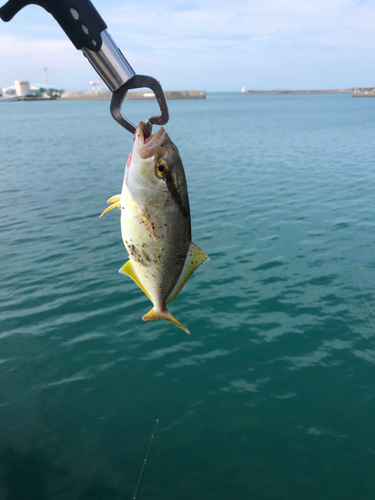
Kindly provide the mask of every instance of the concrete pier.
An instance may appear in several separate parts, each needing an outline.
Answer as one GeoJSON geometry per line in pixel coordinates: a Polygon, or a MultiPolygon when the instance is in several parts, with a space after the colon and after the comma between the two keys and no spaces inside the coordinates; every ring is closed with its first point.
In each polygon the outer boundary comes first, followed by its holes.
{"type": "MultiPolygon", "coordinates": [[[[109,100],[113,94],[109,92],[85,93],[77,93],[63,93],[60,98],[64,100],[109,100]]],[[[206,91],[166,91],[164,93],[167,100],[174,99],[204,99],[206,96],[206,91]]],[[[128,92],[126,99],[136,99],[140,100],[147,99],[155,99],[154,93],[150,91],[149,92],[145,91],[146,92],[128,92]]]]}

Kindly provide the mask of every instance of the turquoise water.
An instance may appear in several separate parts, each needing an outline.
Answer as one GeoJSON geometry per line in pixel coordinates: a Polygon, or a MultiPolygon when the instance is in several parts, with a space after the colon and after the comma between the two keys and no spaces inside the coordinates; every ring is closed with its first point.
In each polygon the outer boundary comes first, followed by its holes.
{"type": "MultiPolygon", "coordinates": [[[[133,282],[116,272],[127,259],[120,235],[119,210],[98,218],[109,197],[119,193],[132,137],[111,119],[107,102],[41,102],[7,103],[0,106],[0,248],[1,252],[0,369],[0,500],[123,500],[132,498],[156,418],[160,419],[158,438],[154,441],[139,492],[138,499],[293,500],[372,499],[375,495],[374,371],[375,367],[375,207],[375,99],[353,99],[348,95],[248,96],[210,93],[204,101],[170,101],[171,120],[166,129],[179,148],[186,170],[192,214],[193,239],[212,259],[198,270],[169,309],[191,330],[191,336],[165,322],[142,323],[141,316],[151,308],[148,300],[133,282]]],[[[123,111],[134,120],[145,119],[149,114],[149,102],[129,101],[123,111]]]]}

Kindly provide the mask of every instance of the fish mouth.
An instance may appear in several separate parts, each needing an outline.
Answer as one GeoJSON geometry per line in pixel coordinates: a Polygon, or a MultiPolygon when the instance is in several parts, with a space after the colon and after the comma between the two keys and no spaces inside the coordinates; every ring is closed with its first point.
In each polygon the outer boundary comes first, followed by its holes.
{"type": "Polygon", "coordinates": [[[166,133],[162,126],[155,134],[151,134],[146,127],[145,123],[140,122],[136,129],[134,137],[135,139],[135,147],[138,153],[143,159],[147,159],[154,156],[157,149],[163,141],[165,139],[166,133]]]}

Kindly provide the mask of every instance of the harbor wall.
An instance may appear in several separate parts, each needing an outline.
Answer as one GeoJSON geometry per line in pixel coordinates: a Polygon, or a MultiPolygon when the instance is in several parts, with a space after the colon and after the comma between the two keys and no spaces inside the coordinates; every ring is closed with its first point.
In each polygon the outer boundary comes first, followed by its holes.
{"type": "MultiPolygon", "coordinates": [[[[66,100],[109,100],[112,95],[110,92],[84,93],[77,93],[63,93],[60,98],[66,100]]],[[[166,91],[164,93],[167,100],[174,99],[204,99],[206,96],[206,91],[166,91]]],[[[128,92],[126,99],[133,99],[137,100],[146,99],[155,99],[155,96],[153,92],[128,92]]]]}

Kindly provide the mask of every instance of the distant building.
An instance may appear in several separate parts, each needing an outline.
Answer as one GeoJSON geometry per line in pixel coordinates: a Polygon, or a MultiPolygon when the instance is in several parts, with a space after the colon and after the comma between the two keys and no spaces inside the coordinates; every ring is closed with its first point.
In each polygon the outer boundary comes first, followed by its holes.
{"type": "Polygon", "coordinates": [[[21,98],[26,97],[60,97],[63,91],[63,90],[53,88],[39,85],[35,84],[30,85],[29,81],[15,81],[13,85],[0,89],[0,93],[2,97],[6,97],[17,96],[21,98]]]}
{"type": "Polygon", "coordinates": [[[89,83],[92,89],[91,93],[100,93],[103,91],[102,88],[102,81],[99,77],[97,81],[90,81],[89,83]]]}
{"type": "Polygon", "coordinates": [[[48,95],[54,97],[60,97],[63,92],[63,90],[57,89],[50,87],[48,89],[44,86],[39,85],[35,84],[30,86],[30,94],[34,96],[39,96],[48,95]]]}

